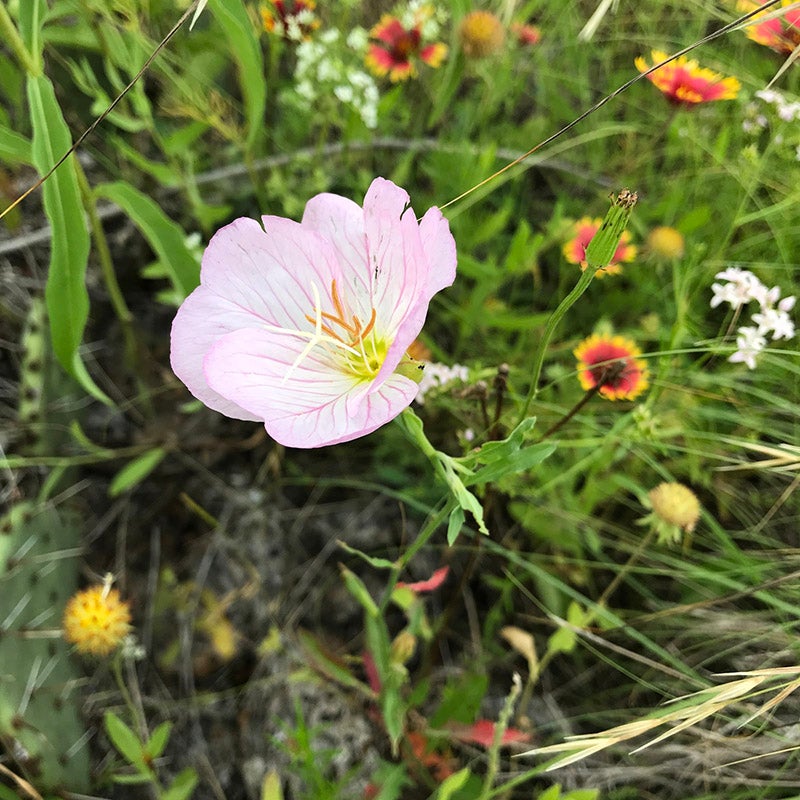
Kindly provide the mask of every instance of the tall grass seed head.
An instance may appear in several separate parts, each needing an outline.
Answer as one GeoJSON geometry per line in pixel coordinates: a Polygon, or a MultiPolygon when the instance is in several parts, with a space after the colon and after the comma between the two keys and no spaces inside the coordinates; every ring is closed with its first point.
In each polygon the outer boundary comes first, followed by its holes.
{"type": "Polygon", "coordinates": [[[462,20],[459,31],[462,48],[466,56],[472,58],[484,58],[498,53],[503,47],[505,40],[505,31],[499,18],[491,12],[479,10],[475,10],[467,14],[462,20]]]}
{"type": "Polygon", "coordinates": [[[649,523],[653,525],[660,543],[678,542],[684,533],[692,533],[700,517],[700,503],[693,491],[683,484],[676,482],[662,482],[648,493],[647,503],[653,512],[642,520],[643,524],[649,523]]]}
{"type": "Polygon", "coordinates": [[[116,650],[124,641],[131,630],[131,616],[129,604],[121,599],[119,592],[106,584],[100,584],[78,592],[68,601],[63,617],[63,631],[65,639],[75,646],[76,650],[82,654],[98,656],[107,656],[116,650]]]}

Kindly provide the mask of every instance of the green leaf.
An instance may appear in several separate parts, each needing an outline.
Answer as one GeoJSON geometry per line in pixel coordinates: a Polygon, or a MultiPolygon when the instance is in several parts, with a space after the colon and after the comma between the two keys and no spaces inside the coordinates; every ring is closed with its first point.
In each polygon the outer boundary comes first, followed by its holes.
{"type": "Polygon", "coordinates": [[[170,786],[162,795],[162,800],[187,800],[193,793],[198,781],[197,773],[191,768],[186,768],[177,775],[170,786]]]}
{"type": "Polygon", "coordinates": [[[371,556],[357,549],[352,547],[342,540],[336,540],[339,547],[349,553],[362,559],[377,569],[392,569],[396,566],[395,562],[383,558],[371,556]]]}
{"type": "Polygon", "coordinates": [[[315,670],[345,686],[360,690],[366,687],[346,669],[328,657],[314,636],[306,631],[300,630],[297,636],[308,660],[315,670]]]}
{"type": "Polygon", "coordinates": [[[5,126],[0,126],[0,160],[4,161],[11,164],[19,164],[32,165],[32,153],[31,142],[23,136],[5,126]]]}
{"type": "Polygon", "coordinates": [[[115,497],[136,486],[158,466],[167,454],[166,450],[159,446],[147,451],[130,462],[117,473],[109,485],[108,491],[109,497],[115,497]]]}
{"type": "MultiPolygon", "coordinates": [[[[104,403],[113,405],[108,397],[96,386],[83,365],[78,350],[88,317],[89,303],[85,280],[90,244],[75,168],[73,155],[53,173],[43,186],[44,207],[52,228],[50,263],[45,293],[54,353],[64,369],[79,381],[85,390],[104,403]]],[[[43,176],[71,146],[71,137],[56,99],[54,89],[48,77],[28,77],[27,91],[33,130],[32,163],[43,176]]]]}
{"type": "Polygon", "coordinates": [[[151,759],[158,758],[163,752],[168,742],[172,726],[171,722],[163,722],[154,730],[150,737],[145,748],[148,755],[151,759]]]}
{"type": "Polygon", "coordinates": [[[244,5],[241,0],[213,0],[210,6],[228,41],[233,58],[236,60],[244,102],[247,131],[246,146],[248,150],[252,149],[258,136],[263,132],[267,93],[267,87],[262,52],[255,28],[244,5]]]}
{"type": "Polygon", "coordinates": [[[148,784],[152,782],[152,775],[144,773],[135,773],[131,774],[116,774],[112,776],[113,782],[124,785],[135,785],[148,784]]]}
{"type": "Polygon", "coordinates": [[[170,279],[175,289],[185,298],[199,283],[199,268],[195,259],[185,242],[185,232],[160,209],[158,205],[140,191],[124,182],[101,184],[94,190],[96,195],[110,200],[120,206],[141,230],[163,264],[167,266],[170,279]]]}
{"type": "Polygon", "coordinates": [[[359,603],[367,613],[368,617],[376,618],[379,617],[379,609],[363,582],[351,571],[342,565],[340,569],[347,588],[350,593],[359,603]]]}
{"type": "Polygon", "coordinates": [[[43,43],[41,35],[47,10],[46,0],[26,0],[19,4],[19,26],[20,34],[34,62],[41,68],[43,43]]]}
{"type": "Polygon", "coordinates": [[[148,772],[143,757],[142,745],[138,737],[131,728],[112,712],[107,711],[104,716],[104,726],[107,734],[115,747],[126,760],[142,772],[148,772]]]}
{"type": "Polygon", "coordinates": [[[469,768],[465,768],[449,776],[441,783],[435,796],[435,800],[450,800],[453,794],[459,790],[465,785],[471,774],[469,768]]]}
{"type": "Polygon", "coordinates": [[[447,537],[448,546],[452,546],[456,540],[465,522],[465,517],[463,509],[461,506],[456,506],[450,514],[448,522],[447,537]]]}
{"type": "Polygon", "coordinates": [[[114,148],[139,169],[156,179],[163,187],[180,187],[183,178],[169,165],[151,160],[145,156],[138,150],[129,144],[121,137],[115,136],[109,139],[114,148]]]}

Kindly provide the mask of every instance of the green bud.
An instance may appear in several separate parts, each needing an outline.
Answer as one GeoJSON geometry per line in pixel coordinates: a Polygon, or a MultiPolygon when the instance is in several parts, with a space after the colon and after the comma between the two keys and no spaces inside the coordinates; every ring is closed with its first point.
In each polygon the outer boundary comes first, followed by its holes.
{"type": "Polygon", "coordinates": [[[622,235],[626,228],[631,212],[638,199],[638,194],[623,188],[617,197],[612,197],[612,204],[601,226],[586,248],[585,259],[588,265],[587,269],[593,272],[608,266],[612,261],[622,235]]]}

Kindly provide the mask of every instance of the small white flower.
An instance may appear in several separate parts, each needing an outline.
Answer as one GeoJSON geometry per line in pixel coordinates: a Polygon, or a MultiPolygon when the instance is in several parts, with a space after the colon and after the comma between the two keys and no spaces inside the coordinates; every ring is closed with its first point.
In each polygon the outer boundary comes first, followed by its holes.
{"type": "Polygon", "coordinates": [[[369,41],[369,33],[363,28],[356,25],[347,36],[346,43],[349,48],[356,51],[362,51],[366,49],[369,41]]]}
{"type": "Polygon", "coordinates": [[[796,296],[788,296],[780,300],[778,304],[778,310],[785,312],[789,312],[794,307],[796,300],[796,296]]]}
{"type": "Polygon", "coordinates": [[[737,349],[729,358],[729,362],[735,363],[744,362],[749,369],[755,369],[756,365],[756,356],[766,347],[766,338],[761,334],[757,328],[745,326],[738,329],[736,341],[737,349]]]}
{"type": "Polygon", "coordinates": [[[795,326],[788,313],[779,309],[772,308],[768,308],[759,313],[754,314],[752,318],[754,322],[758,325],[758,333],[765,335],[772,333],[772,340],[784,339],[788,340],[794,338],[795,332],[795,326]]]}
{"type": "Polygon", "coordinates": [[[445,364],[433,362],[425,363],[425,368],[418,389],[415,399],[420,405],[424,404],[424,397],[426,393],[432,389],[441,387],[453,381],[458,380],[465,382],[468,380],[468,370],[465,366],[459,365],[455,365],[451,367],[445,364]]]}
{"type": "Polygon", "coordinates": [[[782,93],[769,89],[762,90],[756,91],[755,96],[769,104],[776,104],[785,102],[782,93]]]}
{"type": "Polygon", "coordinates": [[[724,302],[729,303],[732,308],[736,309],[754,299],[761,301],[767,294],[767,290],[761,282],[752,272],[735,267],[731,267],[714,275],[717,279],[727,281],[725,284],[716,283],[712,284],[713,297],[710,302],[712,309],[724,302]]]}

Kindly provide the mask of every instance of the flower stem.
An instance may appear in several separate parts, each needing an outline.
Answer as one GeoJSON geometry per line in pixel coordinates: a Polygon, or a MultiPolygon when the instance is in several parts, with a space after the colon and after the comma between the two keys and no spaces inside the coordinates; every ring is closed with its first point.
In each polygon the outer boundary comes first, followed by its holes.
{"type": "Polygon", "coordinates": [[[545,328],[535,359],[531,375],[531,381],[527,397],[523,405],[518,424],[525,420],[528,416],[531,404],[537,395],[539,382],[545,356],[548,346],[556,327],[566,313],[583,294],[595,276],[595,270],[588,266],[573,289],[562,301],[550,317],[545,328]]]}
{"type": "Polygon", "coordinates": [[[543,441],[558,431],[578,413],[598,392],[602,385],[602,381],[598,381],[596,385],[587,391],[583,396],[573,407],[568,413],[559,420],[540,437],[538,441],[543,441]]]}

